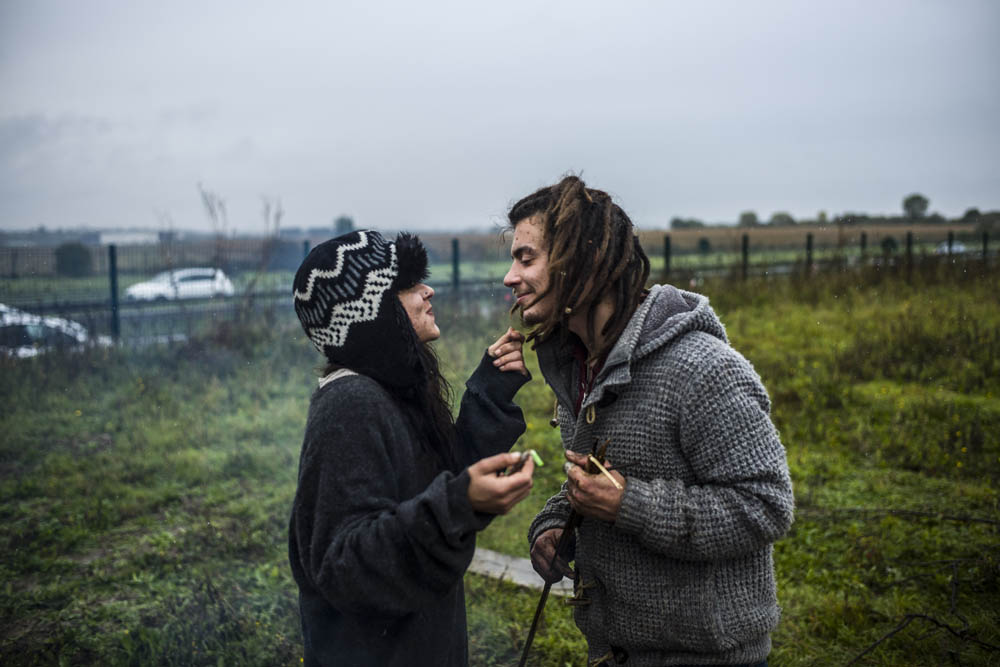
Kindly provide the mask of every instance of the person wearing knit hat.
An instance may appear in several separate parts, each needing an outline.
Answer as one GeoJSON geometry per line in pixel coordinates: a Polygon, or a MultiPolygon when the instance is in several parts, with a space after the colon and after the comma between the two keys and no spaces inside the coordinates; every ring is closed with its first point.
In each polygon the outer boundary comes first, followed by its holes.
{"type": "Polygon", "coordinates": [[[289,527],[289,561],[298,589],[306,665],[467,665],[468,657],[463,576],[474,554],[476,534],[496,515],[505,513],[530,492],[534,464],[529,460],[517,474],[499,474],[522,457],[508,451],[526,427],[513,395],[529,379],[521,349],[523,337],[511,328],[491,345],[467,383],[457,419],[453,419],[448,401],[449,389],[429,343],[441,336],[430,301],[435,291],[427,285],[427,252],[417,237],[402,233],[392,243],[374,231],[361,230],[331,239],[311,249],[293,281],[293,306],[306,335],[327,361],[310,403],[289,527]]]}

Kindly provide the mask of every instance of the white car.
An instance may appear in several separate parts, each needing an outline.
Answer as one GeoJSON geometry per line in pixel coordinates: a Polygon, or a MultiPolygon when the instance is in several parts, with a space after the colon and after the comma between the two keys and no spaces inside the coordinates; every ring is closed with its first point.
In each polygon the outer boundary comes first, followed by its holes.
{"type": "Polygon", "coordinates": [[[18,358],[30,358],[52,349],[79,350],[89,345],[108,346],[112,345],[111,337],[102,335],[92,337],[84,326],[76,322],[62,318],[38,315],[19,310],[0,303],[0,354],[18,358]]]}
{"type": "Polygon", "coordinates": [[[233,284],[220,268],[185,268],[161,273],[149,280],[132,285],[125,290],[126,299],[134,301],[144,301],[205,298],[220,296],[232,296],[234,292],[233,284]]]}
{"type": "Polygon", "coordinates": [[[961,241],[954,241],[950,249],[949,249],[947,241],[942,241],[935,249],[935,254],[941,255],[946,254],[960,254],[968,252],[966,247],[961,241]]]}

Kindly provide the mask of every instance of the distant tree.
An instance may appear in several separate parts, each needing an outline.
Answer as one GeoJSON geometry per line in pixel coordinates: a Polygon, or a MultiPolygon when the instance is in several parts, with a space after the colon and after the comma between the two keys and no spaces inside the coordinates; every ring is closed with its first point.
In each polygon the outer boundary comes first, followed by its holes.
{"type": "Polygon", "coordinates": [[[976,224],[976,232],[979,234],[986,233],[992,236],[1000,229],[1000,211],[989,211],[981,214],[977,219],[976,224]]]}
{"type": "Polygon", "coordinates": [[[352,218],[345,215],[340,215],[334,222],[334,229],[337,236],[348,233],[354,230],[354,222],[352,218]]]}
{"type": "Polygon", "coordinates": [[[783,226],[794,225],[796,222],[794,218],[787,212],[775,212],[771,217],[769,223],[770,225],[779,226],[783,226]]]}
{"type": "Polygon", "coordinates": [[[197,185],[204,209],[209,218],[213,232],[215,236],[213,253],[211,261],[214,266],[226,268],[229,254],[225,239],[228,233],[228,215],[225,200],[215,192],[208,190],[199,181],[197,185]]]}
{"type": "Polygon", "coordinates": [[[226,205],[224,199],[215,192],[205,189],[200,182],[197,185],[204,209],[210,220],[213,231],[219,239],[227,235],[228,218],[226,205]]]}
{"type": "Polygon", "coordinates": [[[968,209],[967,209],[962,218],[962,222],[975,223],[981,218],[981,213],[978,208],[973,207],[968,209]]]}
{"type": "Polygon", "coordinates": [[[738,224],[739,227],[754,227],[759,225],[759,221],[755,212],[753,211],[745,211],[740,214],[738,224]]]}
{"type": "Polygon", "coordinates": [[[678,217],[673,217],[670,222],[670,229],[678,229],[701,228],[705,226],[705,223],[695,218],[685,219],[678,217]]]}
{"type": "Polygon", "coordinates": [[[817,223],[821,224],[826,224],[828,220],[826,211],[822,210],[817,213],[817,223]]]}
{"type": "Polygon", "coordinates": [[[929,200],[918,192],[905,197],[902,204],[906,216],[911,219],[917,219],[921,218],[926,214],[929,204],[929,200]]]}
{"type": "Polygon", "coordinates": [[[863,224],[872,221],[871,217],[864,213],[858,213],[846,212],[840,215],[834,217],[834,224],[863,224]]]}
{"type": "Polygon", "coordinates": [[[898,243],[894,238],[890,236],[885,236],[881,242],[881,246],[883,254],[887,256],[892,254],[896,251],[898,247],[898,243]]]}
{"type": "Polygon", "coordinates": [[[58,246],[55,251],[57,275],[69,277],[82,277],[90,275],[92,270],[92,259],[89,249],[80,242],[69,242],[58,246]]]}
{"type": "Polygon", "coordinates": [[[712,250],[710,239],[706,237],[701,237],[698,239],[697,246],[698,252],[702,255],[708,255],[712,250]]]}
{"type": "Polygon", "coordinates": [[[268,197],[262,196],[262,214],[264,221],[266,237],[275,238],[280,235],[280,223],[284,213],[280,198],[272,199],[268,197]]]}

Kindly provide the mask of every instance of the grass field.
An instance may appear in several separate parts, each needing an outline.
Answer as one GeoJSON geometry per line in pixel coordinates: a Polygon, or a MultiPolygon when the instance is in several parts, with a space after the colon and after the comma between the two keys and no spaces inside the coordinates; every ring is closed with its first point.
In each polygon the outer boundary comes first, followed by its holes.
{"type": "MultiPolygon", "coordinates": [[[[291,322],[222,325],[214,334],[181,347],[42,357],[22,363],[1,359],[0,530],[0,665],[296,665],[302,656],[294,587],[286,562],[285,541],[304,417],[318,359],[291,322]]],[[[972,265],[950,273],[945,266],[923,275],[832,274],[813,281],[763,280],[703,283],[735,346],[752,361],[770,391],[795,485],[798,517],[789,535],[775,546],[783,619],[775,634],[771,665],[1000,665],[1000,286],[997,271],[972,265]]],[[[467,574],[470,645],[473,665],[515,664],[538,594],[467,574]]],[[[546,461],[531,497],[481,535],[480,545],[523,557],[527,522],[562,481],[558,432],[548,426],[552,401],[529,355],[536,379],[519,393],[529,427],[518,446],[539,448],[546,461]]],[[[458,312],[442,302],[436,308],[447,325],[438,349],[456,387],[506,322],[504,313],[458,312]]],[[[584,665],[585,644],[558,600],[551,600],[531,665],[584,665]]]]}

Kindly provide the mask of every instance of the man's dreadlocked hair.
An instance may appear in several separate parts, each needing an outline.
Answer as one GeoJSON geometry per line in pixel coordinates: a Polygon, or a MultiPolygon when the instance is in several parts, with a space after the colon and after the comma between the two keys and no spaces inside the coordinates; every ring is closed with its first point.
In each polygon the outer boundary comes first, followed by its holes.
{"type": "Polygon", "coordinates": [[[545,292],[536,296],[536,301],[553,293],[555,306],[546,318],[535,327],[527,339],[545,340],[558,331],[563,336],[568,330],[566,323],[571,314],[586,309],[587,325],[591,340],[594,340],[596,306],[606,295],[611,298],[615,310],[602,330],[602,349],[589,350],[592,359],[601,358],[613,347],[641,300],[650,269],[649,261],[640,245],[631,220],[606,192],[588,188],[577,176],[566,176],[559,183],[541,189],[515,203],[508,215],[510,228],[533,216],[539,216],[544,239],[548,246],[548,287],[545,292]]]}

